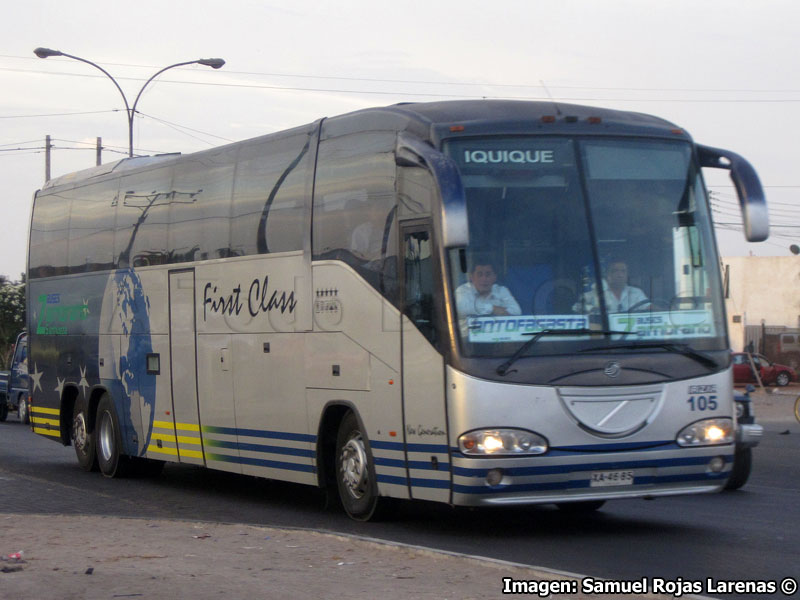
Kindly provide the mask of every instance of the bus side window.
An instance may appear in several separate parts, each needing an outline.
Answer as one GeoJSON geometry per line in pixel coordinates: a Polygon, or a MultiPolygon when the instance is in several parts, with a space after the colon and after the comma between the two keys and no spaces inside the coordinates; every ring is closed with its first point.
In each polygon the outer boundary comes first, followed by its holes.
{"type": "Polygon", "coordinates": [[[396,306],[398,305],[397,256],[398,243],[395,180],[396,168],[391,150],[396,142],[394,135],[378,132],[325,139],[320,143],[314,195],[312,234],[312,252],[314,260],[339,260],[349,265],[370,285],[396,306]]]}
{"type": "Polygon", "coordinates": [[[428,230],[418,230],[404,232],[404,288],[405,292],[404,313],[415,325],[419,330],[433,345],[436,341],[436,323],[434,311],[433,280],[433,269],[430,236],[428,230]]]}

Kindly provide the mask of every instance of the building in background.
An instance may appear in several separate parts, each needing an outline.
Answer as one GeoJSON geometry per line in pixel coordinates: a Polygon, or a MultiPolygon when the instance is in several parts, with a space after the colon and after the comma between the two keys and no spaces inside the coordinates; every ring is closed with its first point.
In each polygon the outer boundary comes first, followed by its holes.
{"type": "Polygon", "coordinates": [[[723,276],[726,283],[726,306],[731,346],[734,351],[743,351],[752,340],[754,351],[763,353],[770,359],[797,367],[800,363],[800,256],[774,257],[748,257],[727,257],[722,259],[723,276]]]}

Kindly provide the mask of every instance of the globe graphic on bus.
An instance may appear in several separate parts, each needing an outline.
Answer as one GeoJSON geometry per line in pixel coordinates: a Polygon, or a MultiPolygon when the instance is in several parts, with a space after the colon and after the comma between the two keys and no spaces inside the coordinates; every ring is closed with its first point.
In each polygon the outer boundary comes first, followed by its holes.
{"type": "Polygon", "coordinates": [[[112,355],[113,377],[118,383],[111,388],[119,415],[124,443],[132,454],[143,456],[151,438],[155,411],[156,380],[154,375],[147,373],[147,356],[153,352],[150,328],[150,302],[144,291],[140,276],[132,269],[122,269],[113,273],[106,284],[101,321],[109,333],[121,333],[118,346],[114,341],[117,335],[100,336],[101,344],[105,344],[105,355],[112,355]],[[132,435],[141,429],[143,434],[142,439],[137,436],[138,446],[133,445],[132,435]],[[141,414],[141,428],[138,422],[141,414]]]}

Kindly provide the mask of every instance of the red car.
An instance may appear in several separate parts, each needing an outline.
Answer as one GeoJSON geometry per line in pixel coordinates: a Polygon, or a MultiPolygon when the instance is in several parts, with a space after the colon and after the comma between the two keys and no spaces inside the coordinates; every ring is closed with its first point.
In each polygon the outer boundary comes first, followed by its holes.
{"type": "MultiPolygon", "coordinates": [[[[752,357],[763,384],[768,385],[786,386],[789,382],[798,380],[797,372],[792,368],[788,366],[771,362],[764,356],[760,354],[753,354],[752,357]]],[[[734,384],[740,384],[755,383],[756,381],[751,364],[747,353],[733,353],[734,384]]]]}

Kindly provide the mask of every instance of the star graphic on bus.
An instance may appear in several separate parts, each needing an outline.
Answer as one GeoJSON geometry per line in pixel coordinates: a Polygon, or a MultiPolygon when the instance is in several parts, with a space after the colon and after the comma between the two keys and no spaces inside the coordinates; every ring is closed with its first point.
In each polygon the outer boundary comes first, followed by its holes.
{"type": "Polygon", "coordinates": [[[90,387],[88,382],[86,376],[87,367],[80,367],[81,375],[81,379],[79,383],[79,387],[83,388],[83,394],[86,398],[86,388],[90,387]]]}
{"type": "Polygon", "coordinates": [[[37,388],[41,391],[43,391],[40,380],[44,373],[38,370],[38,366],[35,362],[34,372],[29,375],[33,383],[33,391],[35,392],[37,388]]]}
{"type": "Polygon", "coordinates": [[[66,381],[65,379],[60,379],[62,378],[57,377],[57,385],[55,389],[58,393],[60,399],[61,395],[62,397],[64,385],[66,381]]]}

